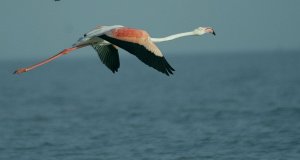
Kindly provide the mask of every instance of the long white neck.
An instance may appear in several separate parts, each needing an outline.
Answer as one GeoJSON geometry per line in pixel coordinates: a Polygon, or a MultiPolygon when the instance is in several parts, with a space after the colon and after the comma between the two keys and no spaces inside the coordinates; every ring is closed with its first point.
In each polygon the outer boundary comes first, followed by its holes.
{"type": "Polygon", "coordinates": [[[196,35],[196,33],[192,31],[191,32],[187,32],[181,33],[176,34],[161,38],[151,38],[151,40],[155,43],[161,42],[168,41],[183,37],[187,36],[191,36],[196,35]]]}

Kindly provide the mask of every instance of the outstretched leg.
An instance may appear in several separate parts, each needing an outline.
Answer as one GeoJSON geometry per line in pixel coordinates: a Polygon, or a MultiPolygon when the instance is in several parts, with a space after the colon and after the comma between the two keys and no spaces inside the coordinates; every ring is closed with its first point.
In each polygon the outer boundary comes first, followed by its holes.
{"type": "Polygon", "coordinates": [[[21,68],[15,71],[14,74],[20,74],[24,72],[27,72],[33,69],[43,65],[55,59],[60,57],[61,56],[69,53],[77,49],[82,48],[80,47],[70,47],[72,48],[68,48],[63,50],[57,54],[41,62],[34,65],[30,66],[26,68],[21,68]]]}

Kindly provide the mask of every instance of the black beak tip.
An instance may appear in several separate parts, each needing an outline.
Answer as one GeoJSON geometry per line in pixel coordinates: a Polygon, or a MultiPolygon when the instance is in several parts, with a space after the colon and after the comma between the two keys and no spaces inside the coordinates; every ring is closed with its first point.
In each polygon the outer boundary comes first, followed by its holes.
{"type": "Polygon", "coordinates": [[[216,35],[216,34],[214,30],[212,33],[215,37],[216,35]]]}

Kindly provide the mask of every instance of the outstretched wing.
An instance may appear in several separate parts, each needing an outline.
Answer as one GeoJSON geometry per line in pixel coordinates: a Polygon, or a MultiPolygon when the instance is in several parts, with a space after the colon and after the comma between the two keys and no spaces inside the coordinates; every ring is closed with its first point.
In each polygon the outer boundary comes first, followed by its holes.
{"type": "Polygon", "coordinates": [[[100,45],[99,43],[97,44],[93,44],[92,47],[96,50],[101,61],[114,73],[118,71],[118,69],[120,66],[119,56],[117,48],[111,44],[107,45],[100,45]]]}
{"type": "Polygon", "coordinates": [[[174,70],[166,60],[163,56],[159,49],[158,49],[154,43],[149,40],[148,35],[145,31],[133,29],[124,28],[120,28],[122,29],[118,29],[119,33],[114,33],[114,30],[111,35],[108,35],[104,34],[100,36],[99,37],[125,50],[134,55],[138,58],[143,62],[153,68],[167,75],[172,74],[174,70]],[[123,29],[127,30],[127,32],[122,32],[124,31],[123,29]]]}

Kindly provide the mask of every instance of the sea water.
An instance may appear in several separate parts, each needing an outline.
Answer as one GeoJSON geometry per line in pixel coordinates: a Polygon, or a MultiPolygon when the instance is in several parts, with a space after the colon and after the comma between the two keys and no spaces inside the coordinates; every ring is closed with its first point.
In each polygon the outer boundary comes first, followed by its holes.
{"type": "Polygon", "coordinates": [[[203,160],[255,160],[259,159],[272,160],[300,160],[300,54],[296,52],[290,53],[251,53],[198,55],[194,54],[171,56],[166,57],[169,62],[176,70],[175,74],[168,77],[143,64],[133,56],[121,57],[121,67],[117,73],[113,75],[96,57],[81,59],[64,57],[30,72],[19,75],[11,75],[14,69],[34,63],[38,61],[0,61],[0,160],[203,160]]]}

